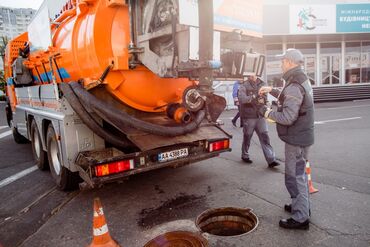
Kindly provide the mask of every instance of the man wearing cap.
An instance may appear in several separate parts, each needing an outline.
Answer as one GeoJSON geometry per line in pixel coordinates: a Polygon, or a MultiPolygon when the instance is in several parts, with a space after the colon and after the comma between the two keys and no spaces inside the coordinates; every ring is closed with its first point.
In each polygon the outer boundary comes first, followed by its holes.
{"type": "Polygon", "coordinates": [[[244,162],[248,163],[252,163],[252,160],[250,159],[249,150],[251,140],[254,132],[256,132],[260,142],[261,147],[263,151],[264,156],[270,168],[280,165],[276,160],[274,151],[270,143],[266,121],[264,118],[259,115],[258,111],[259,105],[264,105],[267,100],[267,96],[258,96],[258,91],[262,86],[266,86],[266,83],[258,78],[254,75],[249,75],[244,83],[240,85],[239,89],[238,94],[240,105],[241,122],[243,123],[243,134],[242,153],[241,158],[244,162]]]}
{"type": "Polygon", "coordinates": [[[305,172],[305,166],[309,147],[314,144],[314,108],[312,90],[310,82],[307,76],[302,69],[303,59],[303,55],[299,50],[293,49],[288,49],[284,54],[278,55],[282,60],[283,79],[285,83],[282,90],[270,87],[263,87],[259,90],[259,94],[264,94],[269,93],[278,98],[278,108],[276,112],[264,106],[259,108],[259,113],[266,118],[273,120],[277,123],[277,130],[279,137],[285,144],[285,185],[292,199],[291,204],[284,206],[284,209],[292,214],[292,218],[280,220],[279,225],[281,227],[291,229],[301,229],[305,230],[309,229],[309,222],[310,212],[309,197],[307,182],[307,176],[305,172]]]}

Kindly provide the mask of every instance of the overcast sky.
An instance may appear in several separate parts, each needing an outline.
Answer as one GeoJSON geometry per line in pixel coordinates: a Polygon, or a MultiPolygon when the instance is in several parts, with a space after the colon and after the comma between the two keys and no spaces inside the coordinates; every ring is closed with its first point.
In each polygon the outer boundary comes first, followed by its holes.
{"type": "Polygon", "coordinates": [[[29,8],[38,9],[43,1],[44,0],[1,0],[0,2],[0,6],[16,8],[29,8]]]}

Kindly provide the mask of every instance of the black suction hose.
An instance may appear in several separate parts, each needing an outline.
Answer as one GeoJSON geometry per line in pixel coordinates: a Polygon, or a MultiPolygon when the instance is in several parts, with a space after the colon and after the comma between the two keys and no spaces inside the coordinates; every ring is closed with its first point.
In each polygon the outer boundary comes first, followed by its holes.
{"type": "Polygon", "coordinates": [[[74,93],[69,84],[65,83],[60,83],[59,85],[62,92],[65,97],[73,109],[81,119],[92,131],[105,140],[115,146],[124,148],[130,146],[129,143],[108,132],[101,127],[95,120],[86,110],[82,105],[78,98],[77,97],[74,93]]]}
{"type": "Polygon", "coordinates": [[[70,85],[75,94],[78,96],[79,100],[90,107],[99,115],[103,117],[109,121],[119,129],[123,129],[126,125],[143,131],[152,134],[171,137],[186,134],[191,132],[198,128],[199,124],[202,122],[205,117],[205,111],[201,110],[197,113],[194,120],[188,124],[174,127],[164,126],[150,123],[136,118],[123,111],[117,109],[111,105],[97,98],[84,89],[80,84],[76,82],[72,82],[70,85]]]}

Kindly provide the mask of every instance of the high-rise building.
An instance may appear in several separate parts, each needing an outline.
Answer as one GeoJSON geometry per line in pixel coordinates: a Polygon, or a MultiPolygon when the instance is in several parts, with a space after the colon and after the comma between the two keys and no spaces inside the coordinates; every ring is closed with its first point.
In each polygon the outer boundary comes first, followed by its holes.
{"type": "Polygon", "coordinates": [[[36,10],[28,8],[27,9],[17,8],[0,7],[0,37],[5,36],[9,38],[12,38],[26,31],[28,25],[36,12],[36,10]]]}
{"type": "MultiPolygon", "coordinates": [[[[36,10],[28,8],[27,9],[17,8],[0,7],[0,42],[2,42],[2,37],[6,37],[10,39],[26,31],[28,25],[36,12],[36,10]]],[[[3,62],[0,57],[0,70],[3,70],[3,62]]]]}

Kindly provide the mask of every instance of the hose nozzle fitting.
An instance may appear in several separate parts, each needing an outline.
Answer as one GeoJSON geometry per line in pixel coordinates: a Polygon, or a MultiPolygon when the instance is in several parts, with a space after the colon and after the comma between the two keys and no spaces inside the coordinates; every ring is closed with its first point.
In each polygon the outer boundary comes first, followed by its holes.
{"type": "Polygon", "coordinates": [[[189,123],[191,120],[191,115],[185,107],[178,103],[173,103],[175,104],[169,104],[166,110],[167,114],[167,116],[173,119],[178,123],[189,123]]]}

